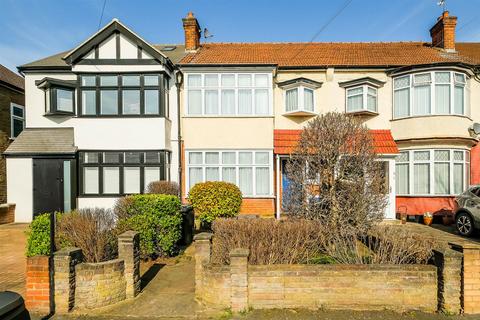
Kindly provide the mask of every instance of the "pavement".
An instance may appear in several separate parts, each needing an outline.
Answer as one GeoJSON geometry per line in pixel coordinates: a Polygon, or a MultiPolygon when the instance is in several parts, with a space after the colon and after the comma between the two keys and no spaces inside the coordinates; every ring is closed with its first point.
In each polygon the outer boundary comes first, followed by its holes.
{"type": "Polygon", "coordinates": [[[25,255],[26,241],[26,237],[25,232],[28,228],[28,224],[4,224],[0,226],[0,292],[8,290],[16,292],[22,295],[25,293],[25,279],[26,259],[25,255]]]}

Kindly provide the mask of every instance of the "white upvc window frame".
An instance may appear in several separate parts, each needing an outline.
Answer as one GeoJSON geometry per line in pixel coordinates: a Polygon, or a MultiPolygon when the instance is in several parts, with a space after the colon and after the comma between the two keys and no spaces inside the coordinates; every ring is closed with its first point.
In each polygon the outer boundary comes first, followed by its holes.
{"type": "MultiPolygon", "coordinates": [[[[438,197],[453,196],[457,195],[454,191],[454,164],[463,164],[463,170],[462,174],[463,180],[463,191],[469,187],[470,183],[470,152],[468,149],[458,148],[428,148],[424,149],[414,149],[400,150],[400,153],[408,153],[408,161],[396,162],[396,164],[404,164],[408,163],[408,172],[409,170],[408,179],[408,193],[398,193],[397,189],[397,196],[428,197],[438,197]],[[424,163],[429,164],[429,193],[415,193],[414,186],[414,164],[418,163],[424,163]],[[449,194],[435,194],[435,163],[445,163],[449,163],[449,194]],[[435,151],[449,151],[449,161],[439,160],[435,160],[435,151]],[[427,151],[429,152],[429,160],[414,160],[414,152],[418,152],[427,151]],[[463,152],[463,160],[461,161],[455,160],[454,155],[455,150],[463,152]]],[[[400,178],[396,176],[395,179],[400,178]]],[[[397,175],[396,170],[395,173],[397,175]]]]}
{"type": "Polygon", "coordinates": [[[202,168],[202,182],[206,182],[206,168],[219,168],[218,177],[218,181],[222,181],[223,168],[235,168],[236,184],[238,187],[239,183],[239,168],[252,168],[253,173],[252,176],[252,194],[242,194],[244,198],[274,198],[274,188],[273,181],[274,183],[273,160],[273,149],[187,149],[185,153],[186,170],[185,175],[187,194],[192,187],[190,184],[190,168],[202,168]],[[264,195],[257,195],[256,186],[256,168],[269,168],[269,193],[264,195]],[[252,164],[239,164],[239,154],[242,152],[252,152],[252,164]],[[205,154],[210,152],[218,153],[219,157],[219,160],[218,164],[206,164],[205,158],[205,154]],[[260,152],[268,153],[268,164],[255,164],[255,153],[260,152]],[[231,153],[235,153],[235,164],[222,164],[222,152],[231,153]],[[202,153],[202,164],[190,164],[190,153],[202,153]]]}
{"type": "Polygon", "coordinates": [[[313,88],[308,86],[300,85],[286,87],[283,91],[284,110],[285,114],[299,112],[305,112],[314,114],[316,109],[316,101],[315,88],[313,88]],[[297,90],[297,104],[295,108],[291,110],[288,110],[287,101],[287,92],[292,90],[297,90]],[[313,100],[312,110],[307,109],[305,106],[305,90],[308,90],[312,92],[313,100]]]}
{"type": "Polygon", "coordinates": [[[441,115],[470,116],[470,97],[469,78],[467,74],[456,70],[446,69],[435,69],[437,70],[423,71],[395,76],[392,81],[392,88],[393,92],[392,99],[393,111],[392,115],[394,120],[398,119],[414,117],[432,116],[441,115]],[[414,114],[414,88],[428,84],[430,88],[430,112],[426,114],[414,114]],[[450,100],[449,103],[449,112],[445,113],[437,112],[436,99],[436,84],[441,85],[449,85],[450,100]],[[396,109],[395,100],[395,92],[401,90],[408,89],[409,91],[409,106],[408,115],[396,117],[395,114],[396,109]],[[459,86],[463,87],[463,113],[455,113],[455,87],[459,86]],[[443,82],[436,82],[436,73],[443,73],[445,72],[450,73],[450,79],[449,83],[443,82]],[[409,85],[398,88],[395,88],[395,81],[406,77],[409,79],[409,85]],[[430,81],[422,82],[421,83],[415,82],[416,76],[424,75],[425,74],[430,74],[430,81]],[[456,80],[456,75],[461,75],[465,81],[461,82],[456,80]]]}
{"type": "Polygon", "coordinates": [[[366,84],[362,84],[364,85],[359,85],[345,88],[345,107],[346,113],[356,113],[361,112],[378,113],[378,88],[374,86],[366,84]],[[361,108],[357,110],[349,110],[348,102],[348,98],[354,96],[359,96],[362,95],[362,108],[361,108]],[[375,93],[374,98],[375,96],[375,110],[372,110],[374,111],[368,109],[368,99],[369,93],[369,89],[373,89],[375,93]],[[361,88],[362,88],[362,93],[354,94],[349,94],[349,90],[350,91],[361,88]]]}
{"type": "Polygon", "coordinates": [[[272,74],[268,72],[189,72],[185,74],[185,88],[183,97],[185,101],[183,115],[186,117],[273,117],[273,89],[272,74]],[[221,99],[222,90],[234,90],[234,114],[222,114],[221,109],[222,97],[221,99]],[[201,93],[201,114],[189,114],[189,90],[199,90],[201,93]],[[217,91],[218,107],[218,112],[215,114],[206,113],[205,90],[217,91]],[[239,113],[239,90],[251,90],[251,113],[239,113]],[[255,92],[258,90],[267,90],[268,104],[266,113],[257,113],[256,110],[255,92]],[[234,75],[234,84],[231,86],[222,86],[221,80],[224,75],[234,75]],[[189,77],[193,75],[200,75],[201,79],[201,86],[189,86],[189,77]],[[206,75],[217,75],[217,86],[207,86],[205,80],[206,75]],[[250,75],[250,80],[251,82],[249,86],[240,86],[239,81],[239,75],[250,75]],[[258,76],[267,76],[267,81],[266,86],[256,86],[256,80],[258,76]]]}
{"type": "Polygon", "coordinates": [[[25,129],[25,107],[21,105],[15,103],[11,103],[10,106],[10,139],[14,140],[16,138],[14,135],[14,120],[22,121],[23,125],[23,129],[25,129]],[[18,116],[14,115],[14,108],[17,108],[22,110],[23,117],[18,116]]]}

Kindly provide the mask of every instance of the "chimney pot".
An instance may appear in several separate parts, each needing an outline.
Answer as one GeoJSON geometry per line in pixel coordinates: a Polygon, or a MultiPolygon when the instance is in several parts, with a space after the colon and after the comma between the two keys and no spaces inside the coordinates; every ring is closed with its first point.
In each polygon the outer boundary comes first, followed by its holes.
{"type": "Polygon", "coordinates": [[[201,30],[197,20],[192,12],[188,12],[187,16],[182,19],[185,37],[185,50],[188,52],[195,52],[200,46],[200,38],[201,30]]]}
{"type": "Polygon", "coordinates": [[[432,39],[432,46],[435,47],[444,49],[446,51],[455,51],[455,29],[457,21],[457,17],[453,16],[449,16],[449,11],[444,11],[435,24],[430,30],[430,34],[432,39]]]}

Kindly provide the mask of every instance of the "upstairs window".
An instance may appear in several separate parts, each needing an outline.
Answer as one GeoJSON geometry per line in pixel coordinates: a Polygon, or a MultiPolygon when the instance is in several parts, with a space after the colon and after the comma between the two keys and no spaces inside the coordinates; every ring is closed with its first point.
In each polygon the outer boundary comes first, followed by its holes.
{"type": "Polygon", "coordinates": [[[45,91],[45,107],[46,115],[75,115],[75,95],[76,81],[55,79],[48,77],[36,82],[37,87],[45,91]]]}
{"type": "Polygon", "coordinates": [[[437,115],[467,115],[466,111],[467,107],[466,98],[468,89],[466,75],[462,73],[447,71],[433,71],[401,76],[394,79],[393,87],[394,91],[394,118],[400,118],[412,116],[437,115]]]}
{"type": "Polygon", "coordinates": [[[284,116],[306,116],[315,115],[315,107],[316,103],[315,94],[315,90],[321,87],[322,83],[307,78],[299,77],[301,78],[296,78],[277,83],[278,87],[284,90],[285,112],[284,116]]]}
{"type": "Polygon", "coordinates": [[[193,116],[266,116],[271,115],[271,75],[262,73],[213,73],[199,74],[193,73],[186,75],[185,91],[186,107],[186,114],[193,116]]]}
{"type": "Polygon", "coordinates": [[[167,97],[168,93],[167,84],[162,75],[156,74],[130,74],[118,75],[105,74],[103,75],[80,75],[80,92],[79,96],[80,104],[80,114],[83,116],[165,116],[165,105],[168,101],[167,97]]]}
{"type": "Polygon", "coordinates": [[[25,115],[24,106],[18,105],[13,103],[12,102],[10,111],[11,129],[10,137],[13,139],[17,137],[23,130],[25,126],[25,115]]]}
{"type": "Polygon", "coordinates": [[[358,86],[346,89],[346,98],[347,112],[357,112],[366,111],[370,112],[377,113],[377,88],[367,85],[358,86]]]}
{"type": "Polygon", "coordinates": [[[315,99],[314,98],[314,90],[312,89],[301,86],[300,87],[285,90],[285,99],[286,111],[287,113],[291,112],[302,111],[314,112],[315,99]]]}

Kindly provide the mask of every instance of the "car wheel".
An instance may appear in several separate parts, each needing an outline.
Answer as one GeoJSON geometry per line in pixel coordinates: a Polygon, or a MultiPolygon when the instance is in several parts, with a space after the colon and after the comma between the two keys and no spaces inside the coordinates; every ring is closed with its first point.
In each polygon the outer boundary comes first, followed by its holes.
{"type": "Polygon", "coordinates": [[[456,218],[456,227],[458,232],[463,236],[467,236],[467,237],[472,235],[474,231],[474,224],[473,220],[469,214],[465,213],[459,213],[456,218]]]}

